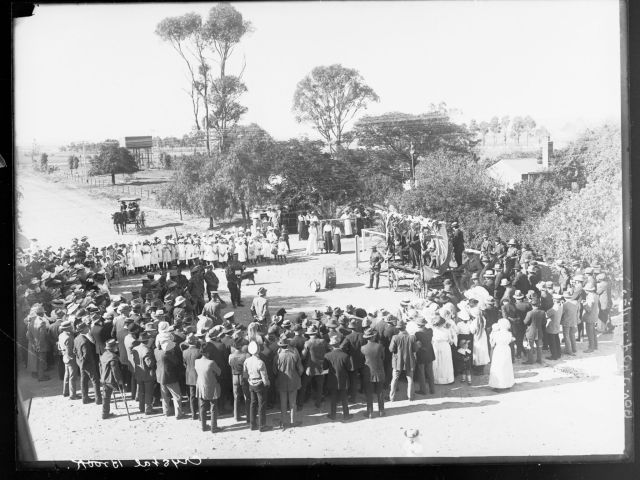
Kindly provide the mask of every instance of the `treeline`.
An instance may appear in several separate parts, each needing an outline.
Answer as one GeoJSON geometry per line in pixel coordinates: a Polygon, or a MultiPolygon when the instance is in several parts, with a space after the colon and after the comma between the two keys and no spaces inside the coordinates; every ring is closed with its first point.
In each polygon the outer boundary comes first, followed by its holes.
{"type": "Polygon", "coordinates": [[[477,136],[481,141],[481,145],[507,145],[509,138],[514,144],[521,145],[521,139],[525,145],[529,145],[530,139],[535,139],[537,143],[547,138],[550,134],[546,127],[537,124],[535,120],[529,115],[523,116],[514,116],[512,119],[508,114],[500,117],[494,116],[488,121],[478,121],[474,119],[470,120],[468,127],[469,131],[477,136]]]}

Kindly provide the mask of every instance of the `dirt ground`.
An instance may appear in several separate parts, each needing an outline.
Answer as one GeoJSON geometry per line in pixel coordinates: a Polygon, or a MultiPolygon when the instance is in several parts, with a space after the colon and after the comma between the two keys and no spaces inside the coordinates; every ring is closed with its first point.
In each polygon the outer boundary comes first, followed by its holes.
{"type": "MultiPolygon", "coordinates": [[[[61,383],[52,370],[49,382],[36,382],[19,366],[19,385],[29,406],[29,424],[39,460],[87,459],[175,458],[195,457],[220,459],[257,458],[296,458],[305,463],[312,458],[372,457],[377,459],[410,456],[403,430],[417,428],[423,457],[493,456],[491,457],[622,454],[624,447],[622,348],[621,318],[615,318],[615,333],[599,336],[599,352],[585,355],[586,342],[579,343],[577,357],[546,362],[543,366],[514,365],[516,385],[507,392],[497,392],[487,387],[489,367],[483,376],[474,376],[472,386],[457,383],[436,387],[436,394],[406,401],[406,384],[401,384],[399,401],[386,404],[387,417],[366,419],[359,414],[365,407],[363,396],[352,407],[353,419],[347,422],[327,420],[327,400],[318,412],[309,403],[301,413],[302,427],[261,433],[252,431],[228,415],[218,421],[225,431],[215,435],[200,431],[199,422],[139,414],[132,401],[128,402],[133,421],[129,422],[120,402],[114,418],[103,422],[100,407],[61,397],[61,383]]],[[[354,239],[343,240],[343,255],[330,254],[305,257],[303,244],[292,234],[292,253],[287,264],[259,266],[255,285],[243,286],[244,308],[236,309],[242,320],[249,320],[248,307],[259,286],[266,286],[272,311],[284,306],[289,313],[350,304],[367,308],[382,306],[395,309],[402,298],[411,296],[407,288],[392,293],[383,277],[380,290],[365,289],[368,276],[355,270],[354,239]],[[313,293],[309,288],[309,281],[321,278],[322,268],[330,265],[336,268],[337,288],[313,293]]],[[[90,196],[73,185],[54,183],[23,173],[16,180],[25,197],[19,205],[22,230],[28,238],[37,237],[42,245],[67,245],[73,237],[88,235],[91,243],[97,246],[123,239],[114,232],[109,220],[114,202],[97,196],[90,196]]],[[[160,236],[174,231],[203,231],[209,225],[206,219],[185,218],[182,223],[174,212],[152,209],[143,204],[153,236],[160,236]]],[[[127,294],[138,283],[135,279],[127,279],[113,290],[127,294]]],[[[268,411],[269,424],[279,422],[279,410],[268,411]]],[[[229,299],[228,292],[222,290],[222,298],[229,299]]]]}

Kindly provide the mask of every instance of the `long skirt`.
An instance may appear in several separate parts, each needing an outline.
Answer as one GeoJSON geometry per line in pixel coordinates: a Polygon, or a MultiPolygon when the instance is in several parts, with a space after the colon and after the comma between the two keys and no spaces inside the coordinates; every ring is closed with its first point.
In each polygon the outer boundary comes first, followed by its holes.
{"type": "Polygon", "coordinates": [[[353,230],[352,226],[351,219],[345,219],[344,222],[344,232],[345,236],[352,236],[353,234],[353,230]]]}
{"type": "Polygon", "coordinates": [[[492,388],[511,388],[515,382],[510,347],[506,345],[495,345],[491,364],[489,380],[489,386],[492,388]]]}
{"type": "Polygon", "coordinates": [[[473,366],[482,366],[486,365],[490,362],[490,358],[488,344],[486,336],[486,332],[484,328],[482,328],[476,333],[474,337],[473,360],[473,366]]]}
{"type": "Polygon", "coordinates": [[[303,229],[305,225],[304,221],[298,221],[297,224],[297,232],[300,236],[302,233],[303,229]]]}
{"type": "Polygon", "coordinates": [[[309,237],[309,226],[303,223],[300,230],[299,237],[300,240],[307,240],[309,237]]]}
{"type": "Polygon", "coordinates": [[[341,253],[341,239],[340,235],[334,234],[333,237],[333,246],[336,253],[341,253]]]}
{"type": "Polygon", "coordinates": [[[436,357],[433,363],[434,379],[434,384],[449,384],[454,382],[454,374],[451,347],[449,343],[445,341],[440,341],[438,342],[433,342],[434,352],[436,357]]]}
{"type": "Polygon", "coordinates": [[[333,250],[333,247],[332,236],[331,232],[325,232],[323,233],[324,239],[324,247],[326,252],[333,250]]]}

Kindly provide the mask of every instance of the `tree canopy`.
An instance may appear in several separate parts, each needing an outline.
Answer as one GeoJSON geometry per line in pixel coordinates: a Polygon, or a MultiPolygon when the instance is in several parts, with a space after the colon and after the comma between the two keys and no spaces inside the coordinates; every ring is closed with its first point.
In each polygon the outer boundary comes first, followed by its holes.
{"type": "Polygon", "coordinates": [[[112,178],[112,183],[115,183],[115,174],[124,173],[133,173],[139,170],[138,166],[132,154],[126,148],[117,146],[116,144],[108,143],[101,146],[99,154],[91,160],[91,167],[89,171],[89,175],[94,175],[111,174],[112,178]]]}
{"type": "Polygon", "coordinates": [[[293,100],[293,110],[298,122],[311,122],[333,153],[341,147],[346,126],[361,109],[365,109],[369,102],[378,102],[379,98],[372,88],[367,85],[357,70],[344,67],[339,64],[327,66],[319,66],[314,69],[298,83],[293,100]]]}

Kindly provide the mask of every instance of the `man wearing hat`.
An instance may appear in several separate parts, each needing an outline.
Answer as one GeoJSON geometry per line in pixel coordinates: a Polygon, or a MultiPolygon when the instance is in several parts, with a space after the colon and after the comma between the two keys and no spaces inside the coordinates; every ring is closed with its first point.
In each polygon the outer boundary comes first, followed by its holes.
{"type": "Polygon", "coordinates": [[[282,334],[277,343],[279,349],[274,359],[275,380],[276,388],[279,394],[281,415],[280,426],[283,430],[286,428],[286,419],[288,407],[290,410],[290,426],[296,426],[302,424],[296,421],[296,405],[297,407],[296,394],[301,386],[301,376],[303,372],[303,368],[301,359],[297,351],[290,344],[286,334],[282,334]]]}
{"type": "Polygon", "coordinates": [[[361,347],[365,345],[366,341],[363,336],[362,329],[358,320],[352,317],[348,325],[349,332],[344,338],[341,345],[341,349],[349,356],[348,372],[349,384],[349,401],[355,404],[356,398],[356,394],[359,385],[361,393],[364,389],[363,379],[364,357],[361,351],[361,347]]]}
{"type": "Polygon", "coordinates": [[[248,379],[250,395],[251,395],[250,412],[250,422],[251,430],[258,430],[261,432],[272,430],[271,426],[266,425],[265,399],[266,393],[266,388],[270,384],[265,364],[259,357],[259,349],[258,345],[255,341],[251,341],[248,347],[248,351],[251,356],[244,362],[243,373],[248,379]]]}
{"type": "Polygon", "coordinates": [[[51,378],[45,374],[47,367],[47,356],[50,350],[49,331],[49,321],[46,316],[44,307],[42,305],[38,305],[35,311],[36,317],[33,323],[34,343],[34,347],[37,359],[37,375],[38,381],[46,381],[51,378]]]}
{"type": "Polygon", "coordinates": [[[258,288],[257,296],[253,300],[250,309],[255,319],[259,322],[265,324],[270,317],[268,306],[268,301],[266,297],[267,290],[263,287],[258,288]]]}
{"type": "Polygon", "coordinates": [[[342,341],[342,337],[338,335],[333,335],[329,341],[329,347],[332,349],[325,355],[323,363],[323,368],[328,371],[326,378],[327,388],[330,398],[330,412],[326,417],[335,421],[337,409],[337,402],[339,397],[342,405],[343,420],[349,420],[354,416],[349,413],[349,406],[347,398],[348,379],[349,357],[340,347],[342,341]]]}
{"type": "Polygon", "coordinates": [[[58,339],[57,346],[62,358],[65,369],[63,380],[63,396],[68,396],[70,400],[74,400],[78,398],[77,393],[77,381],[79,374],[78,366],[75,357],[74,348],[73,322],[70,318],[61,323],[59,330],[60,332],[58,339]]]}
{"type": "Polygon", "coordinates": [[[578,301],[572,298],[572,292],[568,290],[563,293],[564,302],[562,305],[561,323],[563,336],[565,344],[565,354],[573,356],[577,353],[576,342],[576,336],[579,317],[579,306],[578,301]]]}
{"type": "Polygon", "coordinates": [[[204,278],[201,272],[201,267],[198,265],[191,269],[191,277],[188,284],[188,291],[191,297],[193,304],[193,310],[196,315],[200,314],[204,306],[204,278]]]}
{"type": "Polygon", "coordinates": [[[504,259],[505,267],[505,272],[507,276],[510,276],[512,271],[515,267],[520,255],[520,251],[517,247],[515,239],[511,238],[507,243],[507,248],[504,259]]]}
{"type": "Polygon", "coordinates": [[[102,404],[102,395],[100,385],[100,380],[97,361],[98,359],[95,346],[95,341],[90,333],[89,326],[90,321],[87,316],[87,321],[82,321],[78,326],[77,331],[78,335],[74,338],[74,353],[80,372],[80,382],[83,404],[87,404],[91,402],[88,396],[88,384],[90,379],[94,389],[95,403],[99,405],[102,404]]]}
{"type": "Polygon", "coordinates": [[[516,357],[519,358],[525,353],[523,343],[525,332],[524,320],[527,314],[532,308],[530,303],[526,299],[524,294],[519,290],[515,290],[514,297],[515,302],[514,305],[516,316],[516,320],[512,327],[512,331],[516,340],[516,357]]]}
{"type": "Polygon", "coordinates": [[[409,309],[410,305],[410,300],[408,299],[404,299],[400,301],[400,307],[397,312],[396,316],[401,319],[408,320],[408,316],[407,313],[409,309]]]}
{"type": "Polygon", "coordinates": [[[132,353],[134,369],[135,381],[137,385],[139,409],[141,413],[148,415],[153,415],[153,395],[156,382],[156,374],[155,376],[156,362],[153,348],[155,341],[155,330],[150,322],[149,324],[145,325],[145,329],[138,334],[137,343],[132,349],[132,353]]]}
{"type": "Polygon", "coordinates": [[[222,338],[230,329],[226,329],[221,325],[217,325],[210,330],[206,337],[206,342],[202,349],[211,352],[210,357],[219,367],[221,371],[218,377],[218,380],[221,386],[221,393],[218,401],[218,405],[220,413],[226,413],[226,406],[227,402],[231,403],[230,395],[232,388],[231,370],[229,364],[230,349],[226,344],[222,342],[222,338]]]}
{"type": "Polygon", "coordinates": [[[585,275],[578,274],[573,277],[572,281],[572,285],[573,293],[571,298],[577,301],[579,306],[579,321],[577,329],[578,331],[578,342],[585,334],[585,324],[583,320],[582,321],[583,308],[584,310],[582,301],[586,299],[586,293],[584,289],[584,285],[586,281],[585,275]]]}
{"type": "Polygon", "coordinates": [[[378,289],[379,284],[379,280],[382,263],[384,262],[384,258],[382,254],[376,250],[378,249],[374,244],[371,248],[370,258],[369,285],[367,288],[373,288],[374,278],[375,280],[375,289],[378,289]]]}
{"type": "Polygon", "coordinates": [[[220,368],[211,357],[211,351],[203,351],[202,356],[195,360],[194,364],[196,384],[196,393],[198,397],[200,418],[202,431],[207,431],[206,418],[206,412],[210,408],[211,422],[211,432],[215,433],[223,430],[217,426],[218,412],[218,400],[220,396],[220,385],[218,381],[218,377],[220,373],[220,368]]]}
{"type": "Polygon", "coordinates": [[[48,324],[48,329],[50,348],[54,358],[54,361],[57,367],[59,379],[63,380],[65,372],[65,367],[60,350],[56,347],[60,332],[60,326],[66,318],[66,312],[64,309],[64,301],[60,299],[56,299],[51,302],[54,308],[52,312],[52,323],[48,324]]]}
{"type": "Polygon", "coordinates": [[[204,280],[206,285],[206,287],[209,301],[214,297],[218,297],[219,280],[213,269],[213,265],[209,264],[205,266],[204,280]]]}
{"type": "Polygon", "coordinates": [[[313,395],[316,409],[321,407],[321,397],[324,381],[324,359],[328,349],[326,342],[320,338],[318,328],[314,325],[310,325],[305,334],[310,338],[305,343],[302,352],[302,358],[304,362],[305,370],[305,375],[302,379],[302,384],[298,404],[299,410],[307,399],[307,393],[309,385],[313,383],[313,395]]]}
{"type": "Polygon", "coordinates": [[[596,293],[599,298],[599,318],[603,331],[610,332],[613,330],[610,317],[610,311],[612,303],[611,294],[611,287],[604,273],[598,273],[596,277],[597,282],[596,287],[596,293]]]}
{"type": "Polygon", "coordinates": [[[489,295],[493,296],[495,292],[495,282],[494,284],[495,274],[492,269],[486,269],[483,275],[483,279],[482,286],[488,291],[489,295]]]}
{"type": "Polygon", "coordinates": [[[462,266],[462,254],[465,250],[464,241],[464,236],[463,232],[459,227],[458,222],[452,222],[451,226],[453,230],[451,239],[454,253],[454,256],[457,266],[462,266]]]}
{"type": "Polygon", "coordinates": [[[595,285],[591,284],[586,284],[584,290],[586,294],[586,298],[581,302],[583,309],[582,320],[585,325],[586,334],[588,339],[588,349],[584,350],[585,353],[591,353],[597,349],[597,334],[595,330],[599,312],[599,299],[597,294],[595,285]]]}
{"type": "Polygon", "coordinates": [[[225,271],[225,275],[227,280],[227,286],[230,293],[231,301],[234,308],[238,306],[244,306],[241,302],[241,275],[243,269],[241,265],[234,261],[230,261],[225,271]]]}
{"type": "Polygon", "coordinates": [[[122,392],[123,378],[122,379],[120,360],[117,352],[118,348],[117,340],[109,339],[105,344],[105,350],[100,358],[101,368],[101,381],[104,393],[102,407],[102,419],[106,419],[110,417],[110,406],[112,394],[114,394],[114,390],[118,392],[122,392]]]}
{"type": "Polygon", "coordinates": [[[426,320],[423,316],[419,316],[414,321],[418,327],[414,335],[416,342],[416,359],[414,379],[417,381],[420,389],[414,393],[422,395],[427,395],[427,382],[429,387],[429,394],[435,394],[433,367],[433,362],[435,359],[435,354],[432,343],[433,332],[431,328],[427,328],[426,320]]]}
{"type": "Polygon", "coordinates": [[[156,378],[161,390],[163,412],[167,417],[171,416],[171,409],[170,398],[172,401],[176,420],[183,418],[183,413],[181,404],[180,373],[183,367],[178,357],[175,342],[169,341],[160,348],[155,349],[156,371],[156,378]]]}
{"type": "Polygon", "coordinates": [[[390,400],[395,402],[395,396],[398,379],[403,371],[406,374],[407,382],[407,395],[410,402],[414,399],[413,376],[415,365],[415,359],[417,348],[415,337],[409,334],[406,330],[406,324],[403,320],[399,320],[397,324],[398,333],[392,337],[389,347],[389,351],[393,354],[392,359],[392,378],[390,388],[390,400]]]}
{"type": "Polygon", "coordinates": [[[552,360],[558,360],[561,356],[561,347],[559,335],[561,331],[561,322],[563,306],[562,302],[563,298],[561,294],[552,294],[553,304],[551,308],[545,311],[547,318],[545,331],[551,355],[545,358],[552,360]]]}
{"type": "Polygon", "coordinates": [[[542,337],[543,333],[542,326],[546,321],[546,317],[545,312],[541,309],[539,300],[535,299],[531,304],[532,309],[527,312],[523,322],[527,329],[526,330],[525,335],[529,344],[529,347],[526,364],[534,364],[533,356],[535,351],[536,357],[536,362],[542,365],[542,337]]]}
{"type": "Polygon", "coordinates": [[[384,365],[385,349],[378,341],[378,334],[376,330],[372,328],[368,328],[364,333],[363,338],[368,342],[360,348],[364,358],[363,379],[367,405],[366,415],[369,419],[373,417],[373,393],[375,392],[378,403],[378,410],[379,416],[385,416],[384,405],[384,392],[385,370],[384,365]]]}

